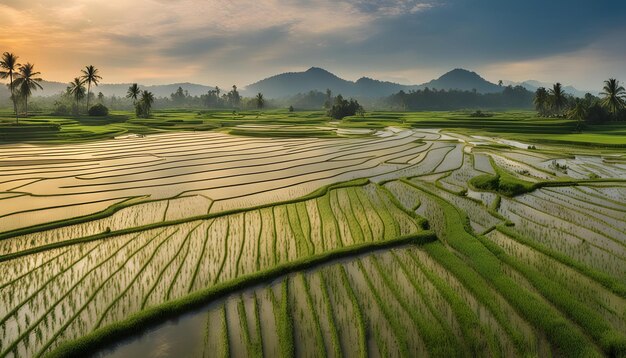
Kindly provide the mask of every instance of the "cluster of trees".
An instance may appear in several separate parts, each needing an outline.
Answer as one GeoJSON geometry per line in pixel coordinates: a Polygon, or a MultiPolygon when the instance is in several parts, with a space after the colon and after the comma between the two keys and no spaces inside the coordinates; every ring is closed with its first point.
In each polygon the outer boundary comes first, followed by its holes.
{"type": "Polygon", "coordinates": [[[28,98],[32,95],[32,91],[43,88],[40,84],[42,78],[38,77],[42,73],[35,71],[33,63],[19,64],[18,60],[19,57],[12,53],[4,52],[0,61],[0,78],[5,79],[9,78],[9,87],[11,100],[13,104],[16,120],[16,124],[19,124],[18,105],[23,107],[26,117],[28,114],[28,98]]]}
{"type": "Polygon", "coordinates": [[[153,93],[149,91],[140,89],[137,83],[134,83],[128,88],[126,97],[132,100],[135,111],[137,117],[146,118],[150,117],[153,103],[155,102],[155,97],[153,93]]]}
{"type": "Polygon", "coordinates": [[[331,94],[330,90],[327,90],[327,99],[326,106],[328,107],[327,112],[328,116],[334,119],[343,119],[344,117],[358,115],[356,114],[363,116],[365,112],[363,107],[356,100],[352,99],[348,100],[344,99],[341,94],[337,95],[331,105],[331,94]]]}
{"type": "Polygon", "coordinates": [[[406,110],[452,110],[476,108],[505,109],[513,108],[522,109],[528,109],[532,108],[533,102],[533,93],[520,86],[508,86],[498,93],[480,93],[475,90],[470,91],[454,90],[441,90],[431,89],[427,87],[422,90],[411,91],[407,92],[402,91],[389,97],[387,100],[388,105],[393,109],[406,110]]]}
{"type": "Polygon", "coordinates": [[[224,92],[217,86],[206,93],[199,96],[193,96],[186,90],[180,87],[167,98],[158,98],[156,100],[160,107],[191,108],[220,108],[241,109],[245,108],[250,109],[256,108],[261,109],[266,106],[266,102],[261,92],[252,98],[246,98],[241,95],[236,85],[233,85],[231,91],[224,92]]]}
{"type": "Polygon", "coordinates": [[[548,89],[542,88],[537,89],[533,100],[535,108],[540,116],[565,117],[573,119],[577,121],[579,130],[581,130],[583,122],[598,123],[619,120],[626,121],[626,91],[619,81],[613,78],[604,81],[604,86],[600,95],[603,97],[596,97],[589,93],[582,98],[576,98],[565,93],[560,83],[554,84],[552,88],[548,89]]]}
{"type": "MultiPolygon", "coordinates": [[[[86,112],[98,113],[96,114],[101,116],[103,109],[97,109],[93,111],[90,111],[90,99],[93,98],[91,91],[91,85],[98,86],[102,78],[99,74],[99,70],[92,65],[89,65],[82,69],[80,77],[75,77],[73,81],[69,83],[69,85],[66,90],[67,95],[75,100],[75,104],[72,109],[73,115],[78,115],[80,110],[80,102],[86,98],[86,112]],[[87,88],[85,88],[85,84],[87,84],[87,88]]],[[[101,102],[103,98],[101,91],[98,97],[101,102]]],[[[108,109],[105,110],[108,114],[108,109]]],[[[103,107],[102,103],[99,104],[103,107]]]]}

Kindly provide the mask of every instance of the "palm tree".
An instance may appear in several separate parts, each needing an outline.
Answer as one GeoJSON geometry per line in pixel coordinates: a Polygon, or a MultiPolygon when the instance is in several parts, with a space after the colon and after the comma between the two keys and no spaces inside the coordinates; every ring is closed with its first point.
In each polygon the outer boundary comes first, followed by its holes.
{"type": "Polygon", "coordinates": [[[77,77],[71,82],[67,88],[67,92],[71,95],[73,96],[76,101],[76,107],[78,110],[80,100],[82,100],[85,96],[85,90],[84,83],[81,79],[77,77]]]}
{"type": "Polygon", "coordinates": [[[258,109],[262,109],[264,106],[265,101],[264,100],[263,95],[262,93],[258,93],[256,97],[255,96],[256,101],[256,105],[258,109]]]}
{"type": "Polygon", "coordinates": [[[34,65],[30,63],[26,63],[25,65],[21,65],[18,70],[18,76],[15,81],[14,85],[18,88],[20,96],[25,99],[25,112],[28,117],[28,97],[31,96],[33,90],[42,89],[44,88],[38,83],[42,81],[42,78],[36,77],[42,73],[34,71],[34,65]]]}
{"type": "Polygon", "coordinates": [[[13,103],[16,119],[16,124],[19,124],[16,99],[15,96],[13,76],[19,66],[20,66],[17,62],[18,56],[8,52],[4,52],[0,61],[0,68],[2,69],[0,72],[0,78],[4,79],[9,78],[9,84],[11,96],[11,99],[13,103]]]}
{"type": "Polygon", "coordinates": [[[571,119],[576,120],[577,124],[577,131],[582,133],[582,125],[584,121],[587,117],[588,109],[585,101],[581,99],[577,99],[574,106],[570,110],[568,113],[568,117],[571,119]]]}
{"type": "Polygon", "coordinates": [[[97,69],[92,65],[90,65],[85,67],[85,69],[81,70],[83,74],[81,77],[82,80],[88,84],[87,93],[87,110],[89,110],[89,103],[90,87],[92,83],[96,86],[97,86],[102,77],[98,75],[98,69],[97,69]]]}
{"type": "Polygon", "coordinates": [[[552,102],[553,107],[557,115],[561,115],[562,109],[565,107],[566,101],[565,93],[562,88],[561,84],[557,82],[557,83],[553,85],[553,88],[549,90],[552,102]]]}
{"type": "Polygon", "coordinates": [[[133,100],[133,104],[136,105],[137,100],[141,92],[141,91],[137,83],[133,83],[128,89],[126,97],[133,100]]]}
{"type": "Polygon", "coordinates": [[[533,101],[536,109],[541,116],[545,116],[547,112],[549,98],[547,90],[543,87],[541,87],[536,90],[534,99],[533,101]]]}
{"type": "Polygon", "coordinates": [[[626,89],[620,85],[619,81],[613,78],[609,78],[611,79],[604,81],[605,85],[604,84],[603,90],[600,94],[604,96],[602,100],[601,104],[610,111],[614,116],[618,111],[626,106],[625,102],[626,96],[626,89]]]}
{"type": "Polygon", "coordinates": [[[146,118],[150,116],[151,108],[151,107],[155,100],[153,93],[145,90],[141,92],[141,98],[137,106],[138,111],[138,115],[139,115],[146,118]]]}

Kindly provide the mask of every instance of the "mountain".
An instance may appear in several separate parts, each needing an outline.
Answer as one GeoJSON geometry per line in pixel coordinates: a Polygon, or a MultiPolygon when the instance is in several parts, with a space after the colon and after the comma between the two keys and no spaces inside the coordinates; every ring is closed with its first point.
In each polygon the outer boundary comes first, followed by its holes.
{"type": "MultiPolygon", "coordinates": [[[[190,83],[173,83],[175,84],[155,85],[151,85],[147,86],[143,85],[139,85],[140,89],[150,91],[157,97],[168,97],[180,87],[188,91],[191,96],[198,96],[204,94],[215,87],[190,83]]],[[[101,84],[96,87],[92,86],[91,91],[97,95],[98,92],[102,92],[106,96],[114,95],[120,97],[126,96],[128,88],[131,84],[129,83],[124,83],[122,84],[101,84]]],[[[52,96],[64,92],[69,84],[59,82],[45,81],[40,82],[44,90],[39,90],[34,92],[34,96],[52,96]]]]}
{"type": "Polygon", "coordinates": [[[342,79],[335,75],[321,68],[313,67],[303,72],[292,72],[275,75],[247,86],[243,93],[247,96],[252,96],[259,92],[263,93],[267,98],[279,98],[292,96],[298,93],[304,93],[314,90],[323,92],[327,89],[331,89],[335,93],[340,93],[347,97],[364,97],[375,98],[387,96],[397,93],[402,90],[406,92],[412,90],[422,89],[428,87],[432,89],[443,89],[476,90],[482,93],[501,92],[502,88],[495,84],[487,81],[474,72],[461,69],[455,69],[434,80],[420,85],[403,85],[396,83],[376,80],[367,77],[363,77],[354,82],[342,79]]]}
{"type": "MultiPolygon", "coordinates": [[[[523,82],[503,81],[505,85],[510,85],[514,86],[518,85],[523,87],[532,92],[535,92],[539,87],[543,87],[547,89],[552,88],[553,84],[552,83],[542,82],[535,80],[528,80],[523,82]]],[[[586,93],[590,93],[594,95],[598,95],[598,91],[590,91],[580,90],[570,85],[566,85],[568,86],[563,86],[563,90],[567,93],[573,95],[577,97],[584,97],[586,93]]]]}
{"type": "Polygon", "coordinates": [[[323,91],[330,89],[335,93],[345,93],[346,96],[353,95],[353,89],[354,83],[340,78],[333,74],[323,69],[315,67],[312,67],[304,72],[291,72],[279,74],[262,80],[249,85],[243,90],[243,94],[247,96],[252,96],[259,92],[263,93],[263,95],[269,98],[277,98],[291,96],[300,93],[305,93],[312,90],[323,91]]]}
{"type": "Polygon", "coordinates": [[[280,74],[259,81],[248,86],[244,89],[243,94],[247,96],[252,96],[259,92],[263,93],[267,98],[279,98],[290,97],[300,93],[306,93],[313,90],[323,92],[329,89],[336,94],[341,94],[346,97],[384,97],[403,90],[415,89],[415,86],[406,86],[391,82],[380,81],[365,77],[360,78],[355,82],[343,79],[323,69],[315,67],[313,67],[303,72],[292,72],[280,74]]]}
{"type": "Polygon", "coordinates": [[[499,86],[486,80],[476,73],[468,70],[458,68],[446,73],[437,79],[430,81],[419,86],[422,89],[426,87],[439,90],[443,89],[448,90],[453,89],[470,91],[475,89],[477,92],[484,93],[496,93],[502,91],[502,87],[499,86]]]}

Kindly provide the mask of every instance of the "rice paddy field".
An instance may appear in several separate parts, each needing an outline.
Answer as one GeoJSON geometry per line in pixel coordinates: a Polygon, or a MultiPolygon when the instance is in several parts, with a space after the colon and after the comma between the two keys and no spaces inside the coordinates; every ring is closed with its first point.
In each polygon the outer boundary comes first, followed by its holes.
{"type": "Polygon", "coordinates": [[[404,113],[376,112],[338,122],[325,121],[318,113],[189,113],[159,112],[150,124],[136,119],[89,126],[76,119],[30,118],[33,129],[24,141],[4,135],[0,153],[0,357],[77,356],[117,357],[310,356],[410,357],[507,356],[626,357],[626,158],[624,130],[613,124],[581,134],[569,132],[570,121],[532,118],[526,113],[502,113],[472,121],[466,114],[445,112],[404,113]],[[56,131],[43,133],[38,122],[65,121],[56,131]]]}

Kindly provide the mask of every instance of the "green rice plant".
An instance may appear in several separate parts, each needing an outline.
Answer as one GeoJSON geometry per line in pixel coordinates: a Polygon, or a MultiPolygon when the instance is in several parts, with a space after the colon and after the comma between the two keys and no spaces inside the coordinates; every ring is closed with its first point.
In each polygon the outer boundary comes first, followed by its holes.
{"type": "Polygon", "coordinates": [[[219,281],[220,277],[221,274],[224,268],[226,260],[228,256],[229,240],[228,241],[230,234],[230,220],[227,220],[226,232],[225,237],[223,241],[224,243],[223,252],[224,252],[221,258],[219,267],[217,272],[215,276],[212,281],[213,286],[214,285],[219,281]]]}
{"type": "Polygon", "coordinates": [[[229,338],[228,333],[228,322],[226,314],[226,306],[222,304],[221,313],[221,330],[222,334],[221,339],[221,343],[222,351],[220,352],[222,357],[230,357],[231,355],[229,338]]]}
{"type": "Polygon", "coordinates": [[[578,323],[602,348],[607,355],[612,356],[621,356],[626,355],[626,336],[622,333],[613,329],[601,316],[585,305],[574,298],[574,296],[559,284],[554,281],[549,279],[537,270],[527,265],[523,264],[514,258],[506,254],[501,248],[485,238],[478,236],[479,240],[502,261],[511,266],[524,275],[542,295],[548,299],[571,319],[578,323]]]}
{"type": "Polygon", "coordinates": [[[334,191],[336,198],[337,202],[337,206],[340,211],[342,215],[347,221],[349,229],[353,242],[365,242],[365,236],[362,228],[358,221],[352,208],[352,204],[348,195],[347,194],[348,187],[344,189],[339,189],[334,191]]]}
{"type": "Polygon", "coordinates": [[[320,282],[320,287],[324,306],[328,320],[327,327],[330,332],[332,346],[332,350],[335,357],[340,357],[342,353],[339,341],[339,338],[333,312],[332,307],[329,296],[327,285],[323,275],[318,275],[320,282]]]}
{"type": "Polygon", "coordinates": [[[365,281],[377,305],[381,310],[385,318],[390,324],[393,330],[393,334],[395,338],[397,346],[402,357],[410,357],[409,350],[407,345],[408,339],[407,333],[400,323],[398,317],[391,309],[385,300],[382,299],[371,279],[370,276],[364,267],[361,260],[357,260],[357,264],[359,269],[362,273],[365,281]]]}
{"type": "Polygon", "coordinates": [[[248,321],[244,302],[242,296],[237,302],[237,311],[240,325],[243,336],[244,341],[246,345],[246,355],[249,356],[259,357],[263,355],[261,351],[263,350],[259,351],[259,345],[254,344],[250,335],[250,331],[248,325],[248,321]]]}
{"type": "Polygon", "coordinates": [[[367,331],[365,318],[361,307],[358,301],[353,289],[350,284],[346,270],[344,266],[339,266],[340,279],[347,293],[353,308],[356,314],[356,319],[357,327],[359,334],[359,346],[358,357],[364,358],[368,356],[367,331]]]}
{"type": "MultiPolygon", "coordinates": [[[[151,295],[154,291],[163,276],[165,272],[170,266],[178,257],[184,247],[188,247],[187,243],[189,239],[192,234],[201,224],[201,223],[191,229],[185,237],[179,248],[169,261],[165,264],[154,281],[154,283],[148,291],[144,297],[141,304],[141,310],[145,307],[151,295]]],[[[172,279],[172,283],[174,282],[172,279]]]]}
{"type": "Polygon", "coordinates": [[[312,298],[308,281],[304,274],[300,273],[298,276],[302,281],[304,288],[304,292],[308,307],[309,311],[314,318],[315,332],[315,345],[317,349],[317,357],[326,357],[327,354],[322,334],[322,329],[318,314],[316,312],[316,308],[312,298]]]}
{"type": "Polygon", "coordinates": [[[271,296],[274,307],[276,318],[278,332],[280,351],[282,357],[295,357],[295,352],[293,330],[293,323],[290,314],[289,301],[288,280],[283,280],[281,287],[281,298],[279,302],[272,291],[271,296]]]}
{"type": "Polygon", "coordinates": [[[580,273],[589,277],[599,283],[612,292],[621,297],[626,298],[626,286],[614,278],[603,272],[598,271],[583,264],[571,258],[571,257],[551,249],[543,245],[520,234],[512,228],[501,224],[495,228],[499,231],[511,238],[533,249],[546,255],[567,266],[572,268],[580,273]]]}
{"type": "MultiPolygon", "coordinates": [[[[36,326],[46,319],[48,314],[52,311],[53,315],[56,307],[72,292],[92,273],[97,269],[105,262],[112,259],[115,256],[109,256],[106,260],[95,266],[85,273],[73,286],[69,287],[65,294],[64,294],[54,302],[50,304],[48,310],[36,321],[33,324],[28,330],[15,339],[9,348],[17,347],[21,339],[27,335],[36,326]]],[[[148,240],[142,245],[128,256],[125,262],[106,280],[110,280],[118,271],[122,269],[125,264],[132,259],[132,257],[152,243],[153,243],[155,239],[163,233],[163,231],[148,240]]],[[[56,337],[63,333],[63,329],[60,329],[43,347],[39,352],[42,353],[50,346],[56,337]]],[[[88,299],[83,308],[91,301],[92,301],[97,293],[103,286],[106,281],[104,281],[88,299]]],[[[74,316],[67,320],[63,327],[67,327],[80,312],[80,309],[74,316]]],[[[121,248],[113,254],[116,255],[121,252],[121,248]]],[[[0,352],[0,355],[4,356],[4,353],[0,352]]],[[[163,244],[164,240],[159,244],[163,244]]],[[[52,318],[54,321],[54,314],[52,318]]]]}
{"type": "Polygon", "coordinates": [[[375,236],[373,232],[366,213],[366,210],[357,194],[358,189],[354,188],[347,188],[346,191],[348,198],[350,211],[352,212],[357,222],[361,228],[361,232],[363,233],[363,239],[367,241],[375,240],[380,239],[375,236]]]}
{"type": "MultiPolygon", "coordinates": [[[[479,274],[491,284],[515,307],[520,311],[527,320],[544,331],[552,344],[565,354],[572,356],[580,356],[597,355],[595,349],[580,331],[564,318],[552,307],[543,302],[533,293],[519,286],[502,271],[499,259],[492,253],[475,237],[467,233],[463,223],[466,222],[456,208],[430,193],[426,193],[444,209],[446,226],[445,242],[470,259],[463,261],[441,247],[431,245],[426,247],[427,251],[458,278],[466,282],[466,286],[478,297],[482,296],[481,301],[490,306],[491,299],[484,297],[484,291],[479,290],[482,280],[477,277],[472,278],[472,271],[463,267],[465,261],[479,274]]],[[[517,346],[520,350],[524,350],[524,342],[508,327],[517,346]]],[[[507,328],[505,317],[500,317],[500,322],[507,328]]]]}
{"type": "Polygon", "coordinates": [[[256,342],[253,342],[254,347],[253,352],[258,353],[258,356],[263,356],[263,338],[261,326],[260,317],[259,306],[256,291],[253,295],[253,303],[254,307],[253,307],[255,319],[255,329],[257,334],[257,338],[256,342]]]}
{"type": "Polygon", "coordinates": [[[460,351],[459,347],[454,345],[455,343],[439,325],[427,321],[416,312],[410,306],[405,297],[405,293],[400,290],[394,278],[390,277],[389,273],[383,268],[375,256],[371,256],[371,262],[385,284],[387,288],[389,288],[400,305],[409,316],[423,338],[430,354],[434,356],[454,356],[459,355],[460,351]]]}
{"type": "Polygon", "coordinates": [[[215,220],[212,220],[208,226],[205,234],[205,238],[199,258],[196,264],[195,263],[195,268],[191,277],[188,292],[186,293],[190,293],[193,290],[194,284],[200,268],[200,264],[205,253],[209,236],[209,231],[214,223],[215,223],[215,220]]]}

